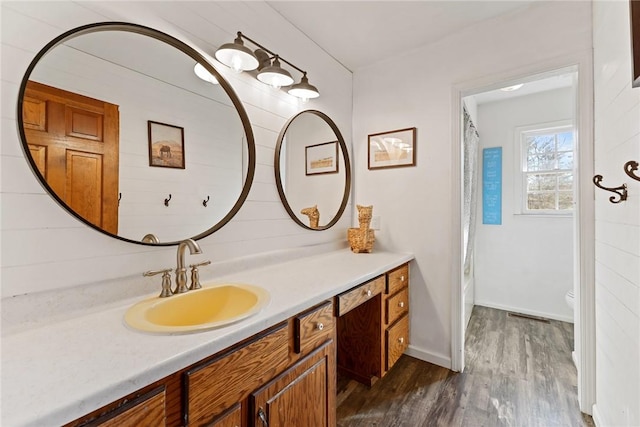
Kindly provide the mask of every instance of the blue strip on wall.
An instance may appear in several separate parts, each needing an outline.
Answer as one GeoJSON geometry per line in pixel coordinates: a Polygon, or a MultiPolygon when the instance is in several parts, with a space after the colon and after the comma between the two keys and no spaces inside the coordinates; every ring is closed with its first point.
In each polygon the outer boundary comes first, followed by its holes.
{"type": "Polygon", "coordinates": [[[483,197],[483,224],[500,225],[502,222],[502,147],[496,147],[483,149],[483,197]]]}

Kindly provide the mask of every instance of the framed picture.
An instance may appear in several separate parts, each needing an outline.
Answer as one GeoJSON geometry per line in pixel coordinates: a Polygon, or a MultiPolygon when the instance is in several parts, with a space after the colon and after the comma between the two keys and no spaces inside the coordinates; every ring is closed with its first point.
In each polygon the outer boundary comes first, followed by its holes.
{"type": "Polygon", "coordinates": [[[630,0],[631,41],[632,47],[632,79],[633,77],[632,86],[635,87],[640,87],[640,0],[630,0]]]}
{"type": "Polygon", "coordinates": [[[368,169],[373,169],[392,168],[396,167],[415,166],[416,162],[416,127],[368,135],[368,169]]]}
{"type": "Polygon", "coordinates": [[[308,146],[305,147],[306,175],[310,175],[336,173],[338,172],[338,142],[336,141],[308,146]]]}
{"type": "Polygon", "coordinates": [[[184,144],[184,129],[180,127],[148,120],[149,161],[149,166],[172,168],[185,169],[184,144]]]}

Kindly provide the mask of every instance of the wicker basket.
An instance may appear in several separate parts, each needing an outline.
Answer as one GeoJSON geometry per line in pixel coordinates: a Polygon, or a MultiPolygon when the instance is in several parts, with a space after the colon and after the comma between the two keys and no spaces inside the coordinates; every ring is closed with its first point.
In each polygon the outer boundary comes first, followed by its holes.
{"type": "Polygon", "coordinates": [[[358,216],[360,228],[349,228],[347,232],[347,236],[352,252],[357,253],[368,253],[372,252],[374,241],[375,243],[375,235],[374,230],[370,229],[370,224],[372,216],[372,212],[373,206],[365,206],[357,205],[359,216],[358,216]]]}
{"type": "Polygon", "coordinates": [[[375,235],[374,230],[369,229],[363,230],[359,228],[348,228],[347,236],[352,252],[357,253],[368,253],[372,252],[374,241],[375,243],[375,235]]]}

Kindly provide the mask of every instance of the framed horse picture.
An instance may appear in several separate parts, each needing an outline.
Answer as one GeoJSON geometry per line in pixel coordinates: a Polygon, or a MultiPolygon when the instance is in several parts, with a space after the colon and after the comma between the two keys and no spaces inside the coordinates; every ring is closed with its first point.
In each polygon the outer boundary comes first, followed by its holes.
{"type": "Polygon", "coordinates": [[[184,142],[184,128],[154,121],[148,121],[149,160],[149,166],[172,168],[185,169],[184,142]]]}

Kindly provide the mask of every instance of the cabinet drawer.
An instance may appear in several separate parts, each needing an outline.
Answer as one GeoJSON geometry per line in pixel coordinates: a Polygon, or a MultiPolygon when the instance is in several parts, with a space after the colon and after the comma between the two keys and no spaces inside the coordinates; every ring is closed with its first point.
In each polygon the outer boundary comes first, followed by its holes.
{"type": "Polygon", "coordinates": [[[408,312],[409,301],[408,296],[408,288],[405,288],[396,294],[390,297],[385,301],[386,309],[386,324],[388,325],[392,324],[403,315],[408,312]]]}
{"type": "Polygon", "coordinates": [[[407,263],[401,266],[388,273],[388,281],[387,286],[386,293],[390,295],[395,293],[404,287],[408,285],[409,279],[409,267],[407,263]]]}
{"type": "Polygon", "coordinates": [[[211,423],[205,427],[241,427],[242,423],[242,407],[240,403],[238,403],[227,411],[218,417],[211,423]]]}
{"type": "Polygon", "coordinates": [[[381,276],[338,296],[337,299],[337,316],[341,316],[363,303],[384,291],[385,283],[385,276],[381,276]]]}
{"type": "Polygon", "coordinates": [[[295,341],[294,348],[297,353],[303,353],[312,350],[333,336],[335,325],[333,314],[333,305],[331,301],[328,301],[323,304],[313,308],[295,317],[295,341]]]}
{"type": "Polygon", "coordinates": [[[187,371],[183,376],[184,385],[185,401],[183,418],[188,425],[200,426],[208,424],[250,393],[280,372],[289,364],[289,325],[285,323],[253,339],[242,347],[234,349],[187,371]]]}
{"type": "Polygon", "coordinates": [[[105,421],[97,420],[95,424],[101,427],[128,427],[126,426],[136,427],[142,425],[148,425],[161,426],[165,425],[165,388],[161,387],[133,400],[130,404],[124,405],[112,414],[105,416],[105,421]]]}
{"type": "Polygon", "coordinates": [[[387,329],[386,334],[386,344],[387,350],[386,365],[386,369],[389,370],[404,352],[408,346],[409,342],[409,316],[405,315],[392,326],[387,329]]]}

